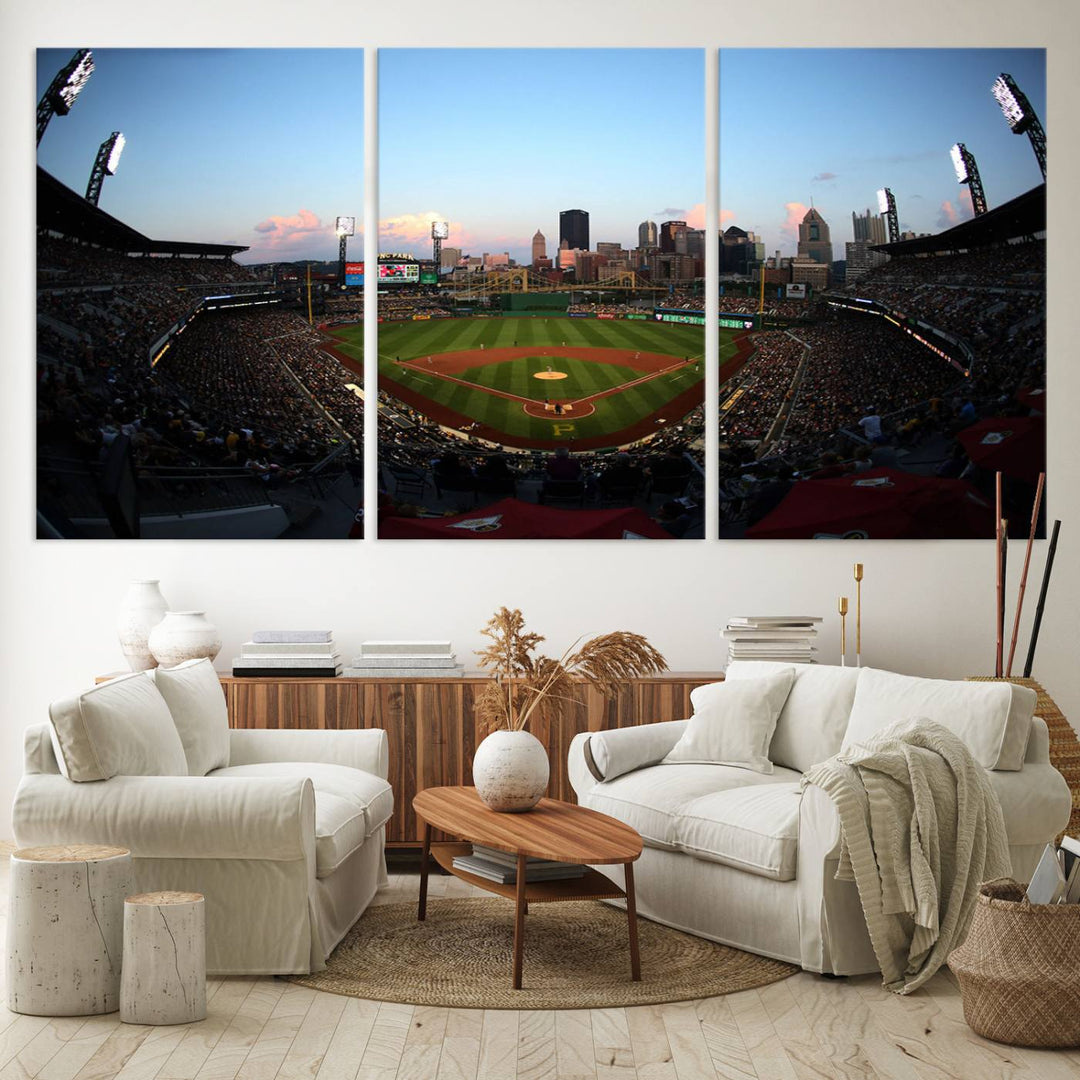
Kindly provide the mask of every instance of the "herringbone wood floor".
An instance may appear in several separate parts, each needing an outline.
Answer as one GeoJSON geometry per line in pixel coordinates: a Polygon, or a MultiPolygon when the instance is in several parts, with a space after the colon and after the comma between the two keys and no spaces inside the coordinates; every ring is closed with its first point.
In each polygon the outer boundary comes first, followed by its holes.
{"type": "MultiPolygon", "coordinates": [[[[267,978],[231,978],[210,982],[208,1019],[186,1027],[147,1028],[121,1024],[117,1015],[54,1019],[16,1015],[0,1008],[0,1079],[85,1080],[275,1080],[579,1080],[796,1080],[838,1077],[886,1080],[992,1080],[1073,1080],[1080,1075],[1080,1053],[1023,1050],[990,1043],[974,1035],[963,1021],[959,991],[949,973],[939,973],[923,991],[904,999],[885,993],[873,977],[833,981],[802,973],[762,989],[688,1003],[606,1010],[551,1012],[480,1011],[396,1005],[332,996],[267,978]]],[[[418,879],[415,872],[397,872],[376,903],[415,899],[418,879]]],[[[433,875],[430,895],[468,895],[473,891],[456,879],[433,875]]],[[[6,908],[6,857],[0,875],[0,921],[6,908]]]]}

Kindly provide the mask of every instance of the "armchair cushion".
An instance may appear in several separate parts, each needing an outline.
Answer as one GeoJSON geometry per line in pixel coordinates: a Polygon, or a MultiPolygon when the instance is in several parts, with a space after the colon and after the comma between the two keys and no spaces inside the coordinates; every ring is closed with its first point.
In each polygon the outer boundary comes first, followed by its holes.
{"type": "Polygon", "coordinates": [[[656,723],[632,727],[612,729],[591,733],[584,745],[583,752],[588,769],[597,781],[609,781],[634,770],[659,763],[678,741],[685,730],[688,721],[682,720],[656,723]]]}
{"type": "Polygon", "coordinates": [[[227,706],[219,678],[210,659],[200,659],[185,662],[168,669],[158,667],[149,674],[166,702],[182,742],[190,776],[203,776],[212,770],[228,766],[230,746],[227,706]]]}
{"type": "Polygon", "coordinates": [[[768,753],[778,717],[792,687],[794,672],[790,666],[760,678],[710,684],[695,688],[690,695],[694,711],[681,738],[663,760],[667,764],[690,762],[705,762],[746,768],[761,773],[772,773],[773,769],[768,753]]]}
{"type": "Polygon", "coordinates": [[[357,846],[389,820],[393,811],[393,792],[387,781],[370,773],[347,766],[322,763],[298,762],[267,762],[219,769],[209,774],[209,778],[309,778],[314,786],[316,805],[316,832],[319,836],[320,807],[324,802],[345,803],[359,816],[358,823],[354,828],[359,829],[357,846]]]}
{"type": "Polygon", "coordinates": [[[107,780],[115,776],[187,776],[188,768],[184,747],[165,700],[151,679],[142,671],[110,680],[49,706],[58,765],[66,778],[76,782],[107,780]]]}
{"type": "Polygon", "coordinates": [[[1022,769],[1038,694],[1029,688],[1010,684],[940,680],[908,676],[864,667],[860,672],[848,727],[844,740],[844,748],[865,740],[898,720],[922,717],[939,723],[961,739],[978,762],[986,769],[1014,771],[1022,769]]]}

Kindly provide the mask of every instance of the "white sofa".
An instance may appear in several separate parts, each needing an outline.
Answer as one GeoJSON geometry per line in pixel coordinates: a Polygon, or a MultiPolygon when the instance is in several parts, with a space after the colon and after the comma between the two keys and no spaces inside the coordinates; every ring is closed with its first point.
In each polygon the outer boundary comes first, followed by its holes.
{"type": "Polygon", "coordinates": [[[26,730],[24,774],[13,805],[13,829],[19,846],[87,842],[121,844],[132,851],[136,890],[178,889],[199,891],[206,896],[207,971],[214,974],[287,974],[321,970],[327,957],[385,883],[384,832],[393,809],[386,734],[380,730],[345,731],[228,729],[223,692],[208,660],[168,670],[120,677],[50,708],[51,721],[26,730]]]}
{"type": "MultiPolygon", "coordinates": [[[[628,823],[642,835],[645,847],[634,871],[639,914],[700,936],[797,964],[810,971],[847,975],[878,971],[855,884],[835,879],[839,853],[839,820],[831,800],[816,786],[800,792],[801,776],[809,767],[900,719],[923,716],[943,724],[962,738],[988,772],[1002,807],[1015,877],[1027,881],[1043,849],[1068,823],[1072,798],[1067,784],[1050,762],[1046,723],[1033,716],[1035,693],[1011,685],[918,679],[877,670],[799,665],[769,745],[770,774],[716,763],[660,763],[681,739],[689,721],[672,721],[575,736],[569,751],[569,775],[580,804],[628,823]]],[[[755,678],[782,670],[782,665],[738,662],[730,664],[725,679],[755,678]]]]}

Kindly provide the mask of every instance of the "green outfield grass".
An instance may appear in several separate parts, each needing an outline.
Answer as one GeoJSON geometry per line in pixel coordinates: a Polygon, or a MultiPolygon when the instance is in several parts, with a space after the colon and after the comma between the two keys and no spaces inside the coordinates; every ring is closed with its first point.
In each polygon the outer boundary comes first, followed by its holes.
{"type": "MultiPolygon", "coordinates": [[[[520,403],[397,365],[396,360],[409,360],[469,349],[534,346],[548,349],[550,354],[473,368],[456,378],[540,401],[546,398],[580,398],[639,379],[643,372],[617,364],[591,362],[557,356],[558,346],[601,348],[669,354],[675,363],[687,356],[700,357],[704,347],[704,328],[644,321],[580,319],[543,315],[523,318],[480,318],[381,324],[379,330],[379,370],[383,388],[392,393],[395,383],[469,418],[523,439],[591,438],[617,432],[647,418],[684,391],[704,381],[703,366],[695,363],[596,401],[592,416],[552,419],[529,417],[520,403]],[[564,380],[538,380],[532,376],[548,366],[569,376],[564,380]]],[[[362,326],[334,330],[342,351],[359,359],[362,326]]]]}

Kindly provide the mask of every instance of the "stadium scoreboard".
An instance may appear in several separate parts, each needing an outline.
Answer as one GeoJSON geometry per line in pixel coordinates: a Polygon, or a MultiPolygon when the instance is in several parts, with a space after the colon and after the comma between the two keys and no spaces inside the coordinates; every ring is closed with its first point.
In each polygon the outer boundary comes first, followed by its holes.
{"type": "Polygon", "coordinates": [[[378,280],[380,284],[419,284],[420,278],[419,263],[379,263],[378,268],[378,280]]]}
{"type": "Polygon", "coordinates": [[[346,262],[345,267],[345,285],[359,287],[364,285],[364,262],[346,262]]]}

